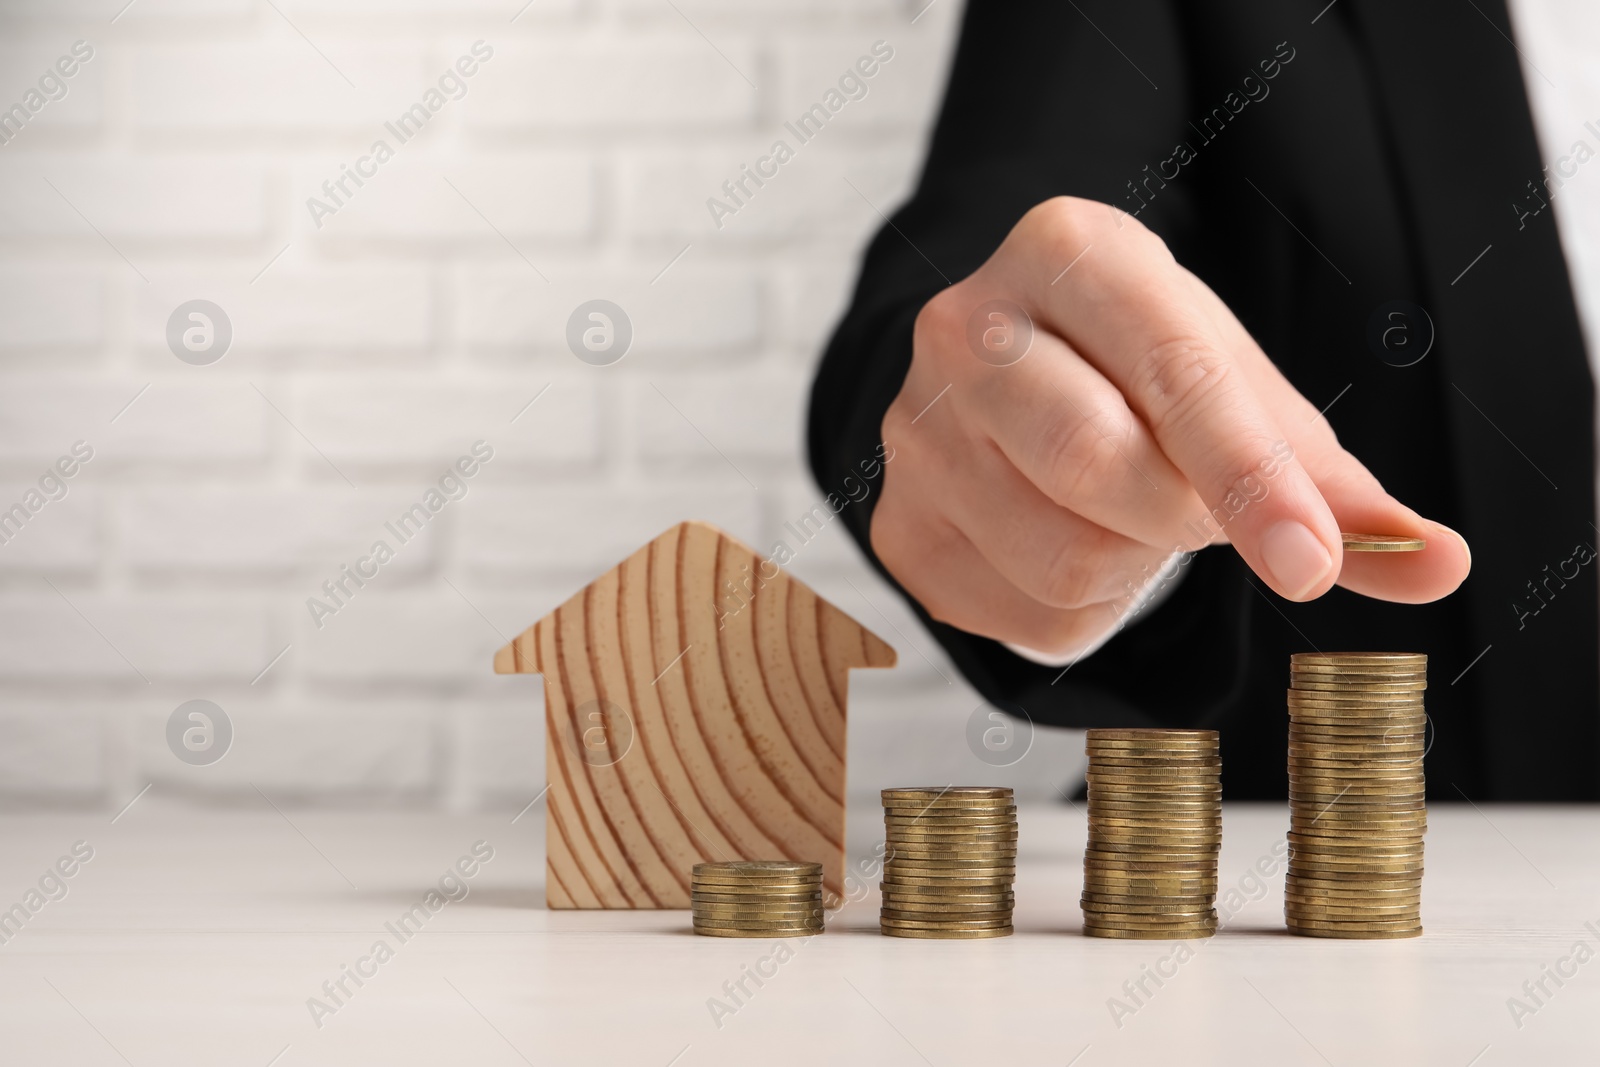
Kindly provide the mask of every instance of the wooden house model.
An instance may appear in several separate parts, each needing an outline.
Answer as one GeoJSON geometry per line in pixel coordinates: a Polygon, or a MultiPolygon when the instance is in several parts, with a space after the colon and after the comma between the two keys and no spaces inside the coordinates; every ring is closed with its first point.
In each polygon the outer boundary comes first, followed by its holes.
{"type": "Polygon", "coordinates": [[[848,675],[851,668],[893,667],[897,656],[890,646],[777,566],[711,525],[686,521],[667,530],[521,633],[494,656],[496,672],[543,674],[547,733],[547,904],[552,908],[688,908],[692,866],[701,861],[786,858],[822,862],[825,891],[843,894],[848,675]]]}

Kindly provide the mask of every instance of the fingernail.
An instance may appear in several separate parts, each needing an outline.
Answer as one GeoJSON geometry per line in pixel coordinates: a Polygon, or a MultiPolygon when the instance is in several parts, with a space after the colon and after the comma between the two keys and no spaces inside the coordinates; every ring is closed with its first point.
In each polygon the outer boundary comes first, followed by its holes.
{"type": "Polygon", "coordinates": [[[1268,529],[1261,542],[1262,560],[1276,586],[1291,600],[1300,600],[1326,576],[1333,566],[1332,557],[1319,539],[1303,524],[1292,521],[1282,521],[1268,529]]]}
{"type": "Polygon", "coordinates": [[[1434,525],[1440,529],[1445,531],[1459,541],[1467,556],[1469,569],[1470,570],[1472,559],[1472,555],[1470,545],[1463,535],[1451,528],[1440,523],[1434,523],[1434,525]]]}

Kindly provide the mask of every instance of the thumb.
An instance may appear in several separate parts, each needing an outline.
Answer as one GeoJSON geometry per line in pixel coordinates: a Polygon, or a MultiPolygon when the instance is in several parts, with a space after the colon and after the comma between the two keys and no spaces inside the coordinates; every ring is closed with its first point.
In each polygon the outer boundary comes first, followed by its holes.
{"type": "Polygon", "coordinates": [[[1412,552],[1344,552],[1337,585],[1359,594],[1392,602],[1417,604],[1438,600],[1457,590],[1471,570],[1471,552],[1466,540],[1451,528],[1423,517],[1387,493],[1377,479],[1355,458],[1340,450],[1339,454],[1311,467],[1325,467],[1325,471],[1312,471],[1323,497],[1344,532],[1416,538],[1425,541],[1425,549],[1412,552]]]}

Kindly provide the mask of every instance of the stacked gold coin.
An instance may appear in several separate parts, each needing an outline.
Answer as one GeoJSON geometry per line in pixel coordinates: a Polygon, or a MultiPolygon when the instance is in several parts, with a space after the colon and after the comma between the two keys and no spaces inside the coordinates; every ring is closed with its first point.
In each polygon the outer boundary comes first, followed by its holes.
{"type": "Polygon", "coordinates": [[[1427,662],[1425,654],[1314,653],[1293,655],[1288,705],[1290,724],[1288,758],[1291,822],[1285,910],[1288,929],[1302,935],[1335,938],[1401,938],[1421,935],[1420,898],[1426,818],[1423,765],[1426,718],[1423,705],[1427,662]]]}
{"type": "Polygon", "coordinates": [[[792,861],[741,861],[697,864],[693,867],[691,899],[695,933],[723,937],[787,937],[820,933],[823,929],[822,870],[821,863],[792,861]]]}
{"type": "Polygon", "coordinates": [[[943,939],[1000,937],[1013,933],[1014,882],[1018,835],[1016,809],[1011,788],[967,787],[883,789],[887,844],[882,883],[881,932],[890,936],[943,939]]]}
{"type": "Polygon", "coordinates": [[[1217,731],[1161,729],[1092,729],[1087,732],[1089,833],[1081,901],[1085,935],[1126,939],[1182,939],[1211,936],[1216,930],[1217,861],[1221,838],[1221,797],[1219,739],[1217,731]]]}

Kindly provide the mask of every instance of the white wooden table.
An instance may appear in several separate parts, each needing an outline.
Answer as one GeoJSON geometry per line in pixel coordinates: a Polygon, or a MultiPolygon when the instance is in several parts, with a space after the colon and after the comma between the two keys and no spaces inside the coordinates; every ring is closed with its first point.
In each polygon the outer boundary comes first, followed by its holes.
{"type": "MultiPolygon", "coordinates": [[[[249,810],[201,815],[146,798],[113,824],[103,815],[8,816],[0,820],[0,908],[10,906],[80,839],[95,852],[0,949],[0,1064],[289,1067],[315,1065],[720,1064],[1093,1065],[1113,1063],[1431,1065],[1567,1064],[1600,1062],[1600,960],[1568,956],[1579,940],[1600,955],[1600,810],[1436,806],[1429,827],[1423,939],[1395,942],[1321,941],[1288,936],[1281,926],[1282,869],[1220,932],[1179,965],[1169,943],[1090,940],[1077,932],[1083,817],[1068,806],[1023,808],[1016,936],[991,941],[929,942],[885,938],[876,933],[876,890],[832,916],[824,936],[788,944],[793,957],[762,964],[777,942],[693,937],[686,912],[547,912],[542,905],[542,805],[511,825],[509,814],[454,816],[249,810]],[[466,882],[468,896],[428,913],[425,892],[480,839],[495,852],[466,882]],[[1571,973],[1534,1003],[1522,988],[1549,965],[1571,973]],[[356,964],[371,974],[335,1003],[322,989],[356,964]],[[420,931],[402,941],[385,926],[421,901],[420,931]],[[750,967],[771,973],[736,1003],[725,990],[750,967]],[[1172,974],[1137,1001],[1126,991],[1149,967],[1172,974]],[[391,960],[359,962],[381,938],[394,950],[391,960]],[[1507,1004],[1514,995],[1534,1010],[1516,1022],[1507,1004]],[[738,1009],[713,1020],[711,997],[738,1009]],[[314,1022],[308,997],[329,1005],[314,1022]]],[[[1220,871],[1224,893],[1282,840],[1287,818],[1281,806],[1229,806],[1220,871]]],[[[869,857],[882,823],[871,806],[852,809],[852,855],[869,857]]]]}

